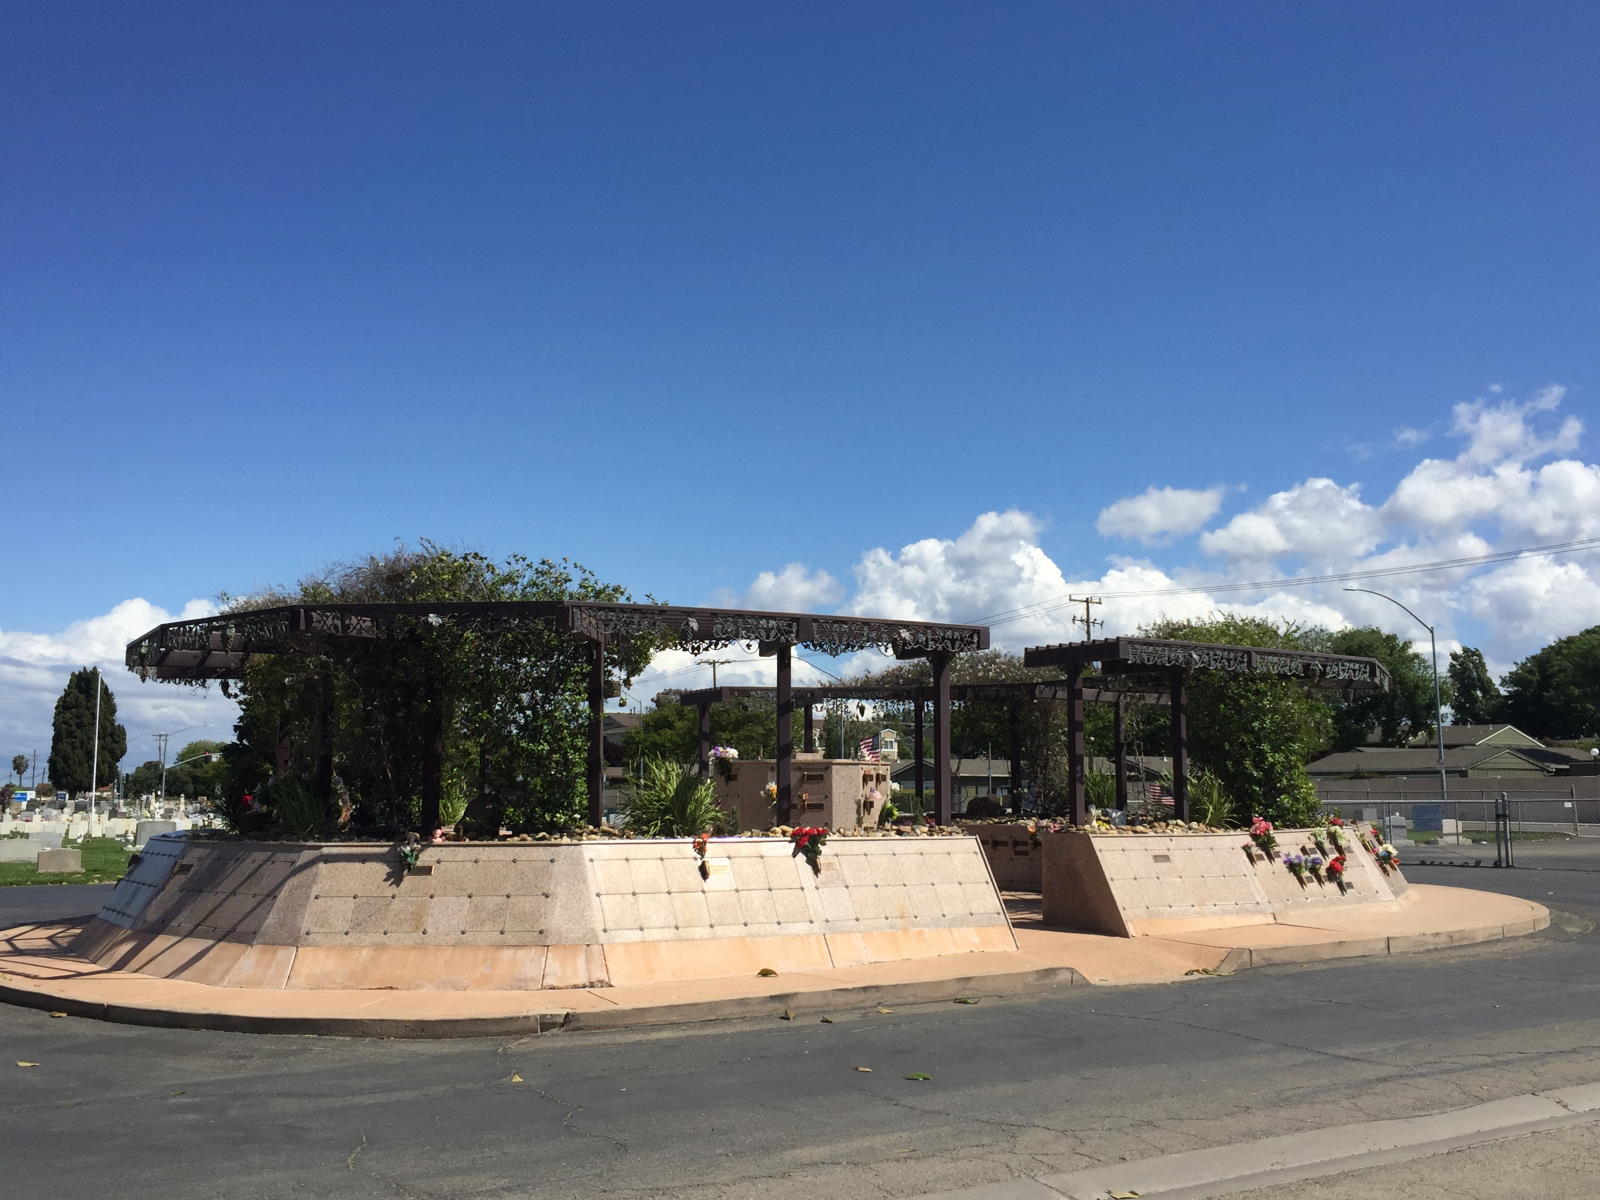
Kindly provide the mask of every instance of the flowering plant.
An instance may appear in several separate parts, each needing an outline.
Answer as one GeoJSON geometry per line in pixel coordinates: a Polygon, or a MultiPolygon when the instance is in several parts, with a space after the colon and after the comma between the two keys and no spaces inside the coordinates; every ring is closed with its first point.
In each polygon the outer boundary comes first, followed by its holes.
{"type": "Polygon", "coordinates": [[[1386,868],[1399,866],[1401,861],[1397,850],[1391,843],[1381,843],[1376,852],[1376,856],[1380,865],[1386,868]]]}
{"type": "Polygon", "coordinates": [[[1342,853],[1329,860],[1325,868],[1328,878],[1343,890],[1345,886],[1344,877],[1346,866],[1346,858],[1342,853]]]}
{"type": "Polygon", "coordinates": [[[1296,879],[1303,884],[1307,865],[1304,856],[1291,853],[1283,856],[1282,861],[1284,865],[1296,879]]]}
{"type": "Polygon", "coordinates": [[[778,798],[778,785],[774,782],[769,782],[762,790],[762,796],[769,804],[776,805],[778,798]]]}
{"type": "Polygon", "coordinates": [[[1305,865],[1307,870],[1312,876],[1320,881],[1326,860],[1322,855],[1312,854],[1305,857],[1305,865]]]}
{"type": "Polygon", "coordinates": [[[735,747],[718,745],[711,748],[709,752],[709,757],[717,773],[726,779],[731,776],[732,768],[739,758],[739,752],[735,747]]]}
{"type": "Polygon", "coordinates": [[[1259,816],[1253,816],[1249,831],[1250,836],[1258,848],[1269,855],[1276,849],[1277,843],[1271,822],[1259,816]]]}
{"type": "Polygon", "coordinates": [[[829,831],[822,827],[802,827],[795,829],[791,835],[791,841],[794,847],[794,854],[803,856],[815,874],[820,875],[820,856],[821,850],[827,839],[829,831]]]}
{"type": "Polygon", "coordinates": [[[698,869],[703,879],[709,877],[709,873],[706,858],[710,836],[710,832],[702,832],[692,839],[692,847],[699,860],[698,869]]]}

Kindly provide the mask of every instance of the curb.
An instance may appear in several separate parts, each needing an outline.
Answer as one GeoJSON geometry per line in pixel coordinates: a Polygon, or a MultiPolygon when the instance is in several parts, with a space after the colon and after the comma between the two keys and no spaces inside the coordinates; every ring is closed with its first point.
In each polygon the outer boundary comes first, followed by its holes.
{"type": "MultiPolygon", "coordinates": [[[[525,1036],[564,1031],[607,1031],[781,1016],[786,1011],[795,1014],[823,1013],[882,1006],[945,1002],[965,997],[997,997],[1056,988],[1138,986],[1131,984],[1096,984],[1071,965],[889,984],[874,984],[585,1011],[563,1009],[514,1011],[480,1016],[444,1017],[305,1015],[204,1011],[86,1000],[6,981],[0,958],[0,1002],[80,1017],[148,1027],[198,1029],[238,1033],[408,1039],[525,1036]]],[[[1214,970],[1193,972],[1198,976],[1224,976],[1255,967],[1301,965],[1338,959],[1406,954],[1469,945],[1538,932],[1551,924],[1549,909],[1539,905],[1536,915],[1520,921],[1465,929],[1372,937],[1356,936],[1335,942],[1253,948],[1231,947],[1214,970]]]]}
{"type": "Polygon", "coordinates": [[[27,1008],[131,1025],[258,1034],[309,1035],[419,1040],[540,1035],[565,1030],[601,1031],[779,1016],[786,1011],[796,1014],[837,1012],[844,1009],[943,1002],[965,997],[992,997],[1067,986],[1088,986],[1088,980],[1073,967],[1061,967],[899,984],[872,985],[583,1012],[566,1010],[455,1018],[423,1018],[364,1016],[316,1016],[210,1012],[89,1001],[0,982],[0,1002],[27,1008]]]}

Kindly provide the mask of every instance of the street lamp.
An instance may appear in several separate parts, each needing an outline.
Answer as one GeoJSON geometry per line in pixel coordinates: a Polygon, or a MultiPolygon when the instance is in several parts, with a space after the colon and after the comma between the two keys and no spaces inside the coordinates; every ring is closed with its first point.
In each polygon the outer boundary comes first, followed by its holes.
{"type": "Polygon", "coordinates": [[[1408,607],[1392,596],[1369,589],[1345,586],[1344,591],[1371,594],[1387,600],[1400,608],[1425,628],[1430,634],[1430,648],[1436,716],[1436,736],[1441,807],[1447,802],[1447,788],[1442,727],[1442,704],[1438,666],[1435,628],[1427,623],[1408,607]]]}

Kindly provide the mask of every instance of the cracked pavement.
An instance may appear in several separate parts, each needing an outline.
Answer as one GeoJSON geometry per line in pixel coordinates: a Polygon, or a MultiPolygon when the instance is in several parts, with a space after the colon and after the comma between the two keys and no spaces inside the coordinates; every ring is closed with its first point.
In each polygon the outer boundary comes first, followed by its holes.
{"type": "MultiPolygon", "coordinates": [[[[365,1197],[666,1197],[897,1197],[1062,1171],[1353,1121],[1412,1115],[1600,1079],[1600,872],[1409,870],[1416,881],[1491,887],[1547,903],[1558,917],[1547,932],[1506,942],[1409,956],[1263,969],[1154,987],[1060,989],[1025,998],[832,1013],[833,1021],[749,1021],[638,1032],[416,1043],[138,1029],[0,1006],[0,1156],[7,1200],[99,1200],[106,1188],[167,1198],[365,1197]]],[[[53,902],[65,917],[94,907],[89,889],[29,889],[30,918],[53,902]]]]}

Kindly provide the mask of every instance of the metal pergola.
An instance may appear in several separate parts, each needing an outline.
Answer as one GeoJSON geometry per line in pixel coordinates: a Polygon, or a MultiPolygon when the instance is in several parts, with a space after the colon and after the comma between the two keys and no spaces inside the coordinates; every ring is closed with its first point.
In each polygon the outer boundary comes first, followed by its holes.
{"type": "MultiPolygon", "coordinates": [[[[1073,822],[1081,824],[1087,819],[1083,706],[1088,697],[1082,672],[1095,665],[1102,676],[1165,681],[1171,711],[1174,817],[1189,820],[1187,741],[1185,693],[1188,679],[1195,670],[1293,680],[1309,687],[1351,690],[1387,690],[1391,684],[1387,668],[1372,658],[1149,638],[1114,638],[1027,648],[1024,653],[1024,665],[1031,668],[1060,668],[1067,672],[1069,793],[1073,822]]],[[[1116,731],[1118,762],[1124,760],[1123,731],[1120,719],[1116,731]]]]}
{"type": "MultiPolygon", "coordinates": [[[[840,684],[794,688],[793,702],[804,706],[803,749],[808,753],[816,751],[813,704],[830,700],[853,700],[912,705],[913,711],[913,749],[916,793],[922,795],[924,787],[925,734],[924,727],[925,706],[934,699],[930,685],[860,685],[840,684]]],[[[1127,807],[1127,754],[1123,726],[1126,702],[1131,699],[1158,706],[1170,703],[1165,693],[1140,690],[1126,679],[1083,678],[1078,688],[1085,703],[1115,703],[1117,799],[1119,809],[1127,807]]],[[[951,703],[989,702],[1009,704],[1021,699],[1034,703],[1069,704],[1073,692],[1070,679],[1039,681],[984,681],[950,685],[951,703]]],[[[774,689],[755,686],[728,686],[680,693],[676,703],[698,709],[699,762],[702,773],[708,771],[710,742],[710,706],[738,699],[771,697],[774,689]]],[[[952,816],[950,771],[936,768],[940,759],[935,756],[935,818],[939,824],[949,824],[952,816]]],[[[1013,786],[1022,773],[1019,755],[1013,752],[1011,766],[1013,786]]]]}
{"type": "MultiPolygon", "coordinates": [[[[591,648],[588,678],[589,742],[586,774],[590,823],[598,825],[603,818],[604,757],[603,753],[606,647],[626,638],[648,636],[662,646],[698,653],[739,643],[754,643],[762,655],[776,658],[778,816],[786,824],[792,817],[792,652],[797,646],[834,656],[877,647],[899,659],[927,658],[933,675],[934,754],[948,756],[951,658],[958,653],[987,649],[990,637],[985,626],[843,616],[581,601],[289,604],[161,625],[128,643],[125,664],[141,677],[182,682],[241,678],[247,664],[259,655],[320,654],[338,657],[381,651],[384,643],[416,639],[424,628],[447,628],[481,635],[510,634],[540,626],[586,640],[591,648]]],[[[430,829],[438,823],[442,761],[442,724],[437,703],[423,749],[422,825],[430,829]]],[[[314,787],[325,798],[331,789],[332,755],[327,713],[332,703],[332,678],[325,676],[322,693],[324,742],[314,787]]]]}

